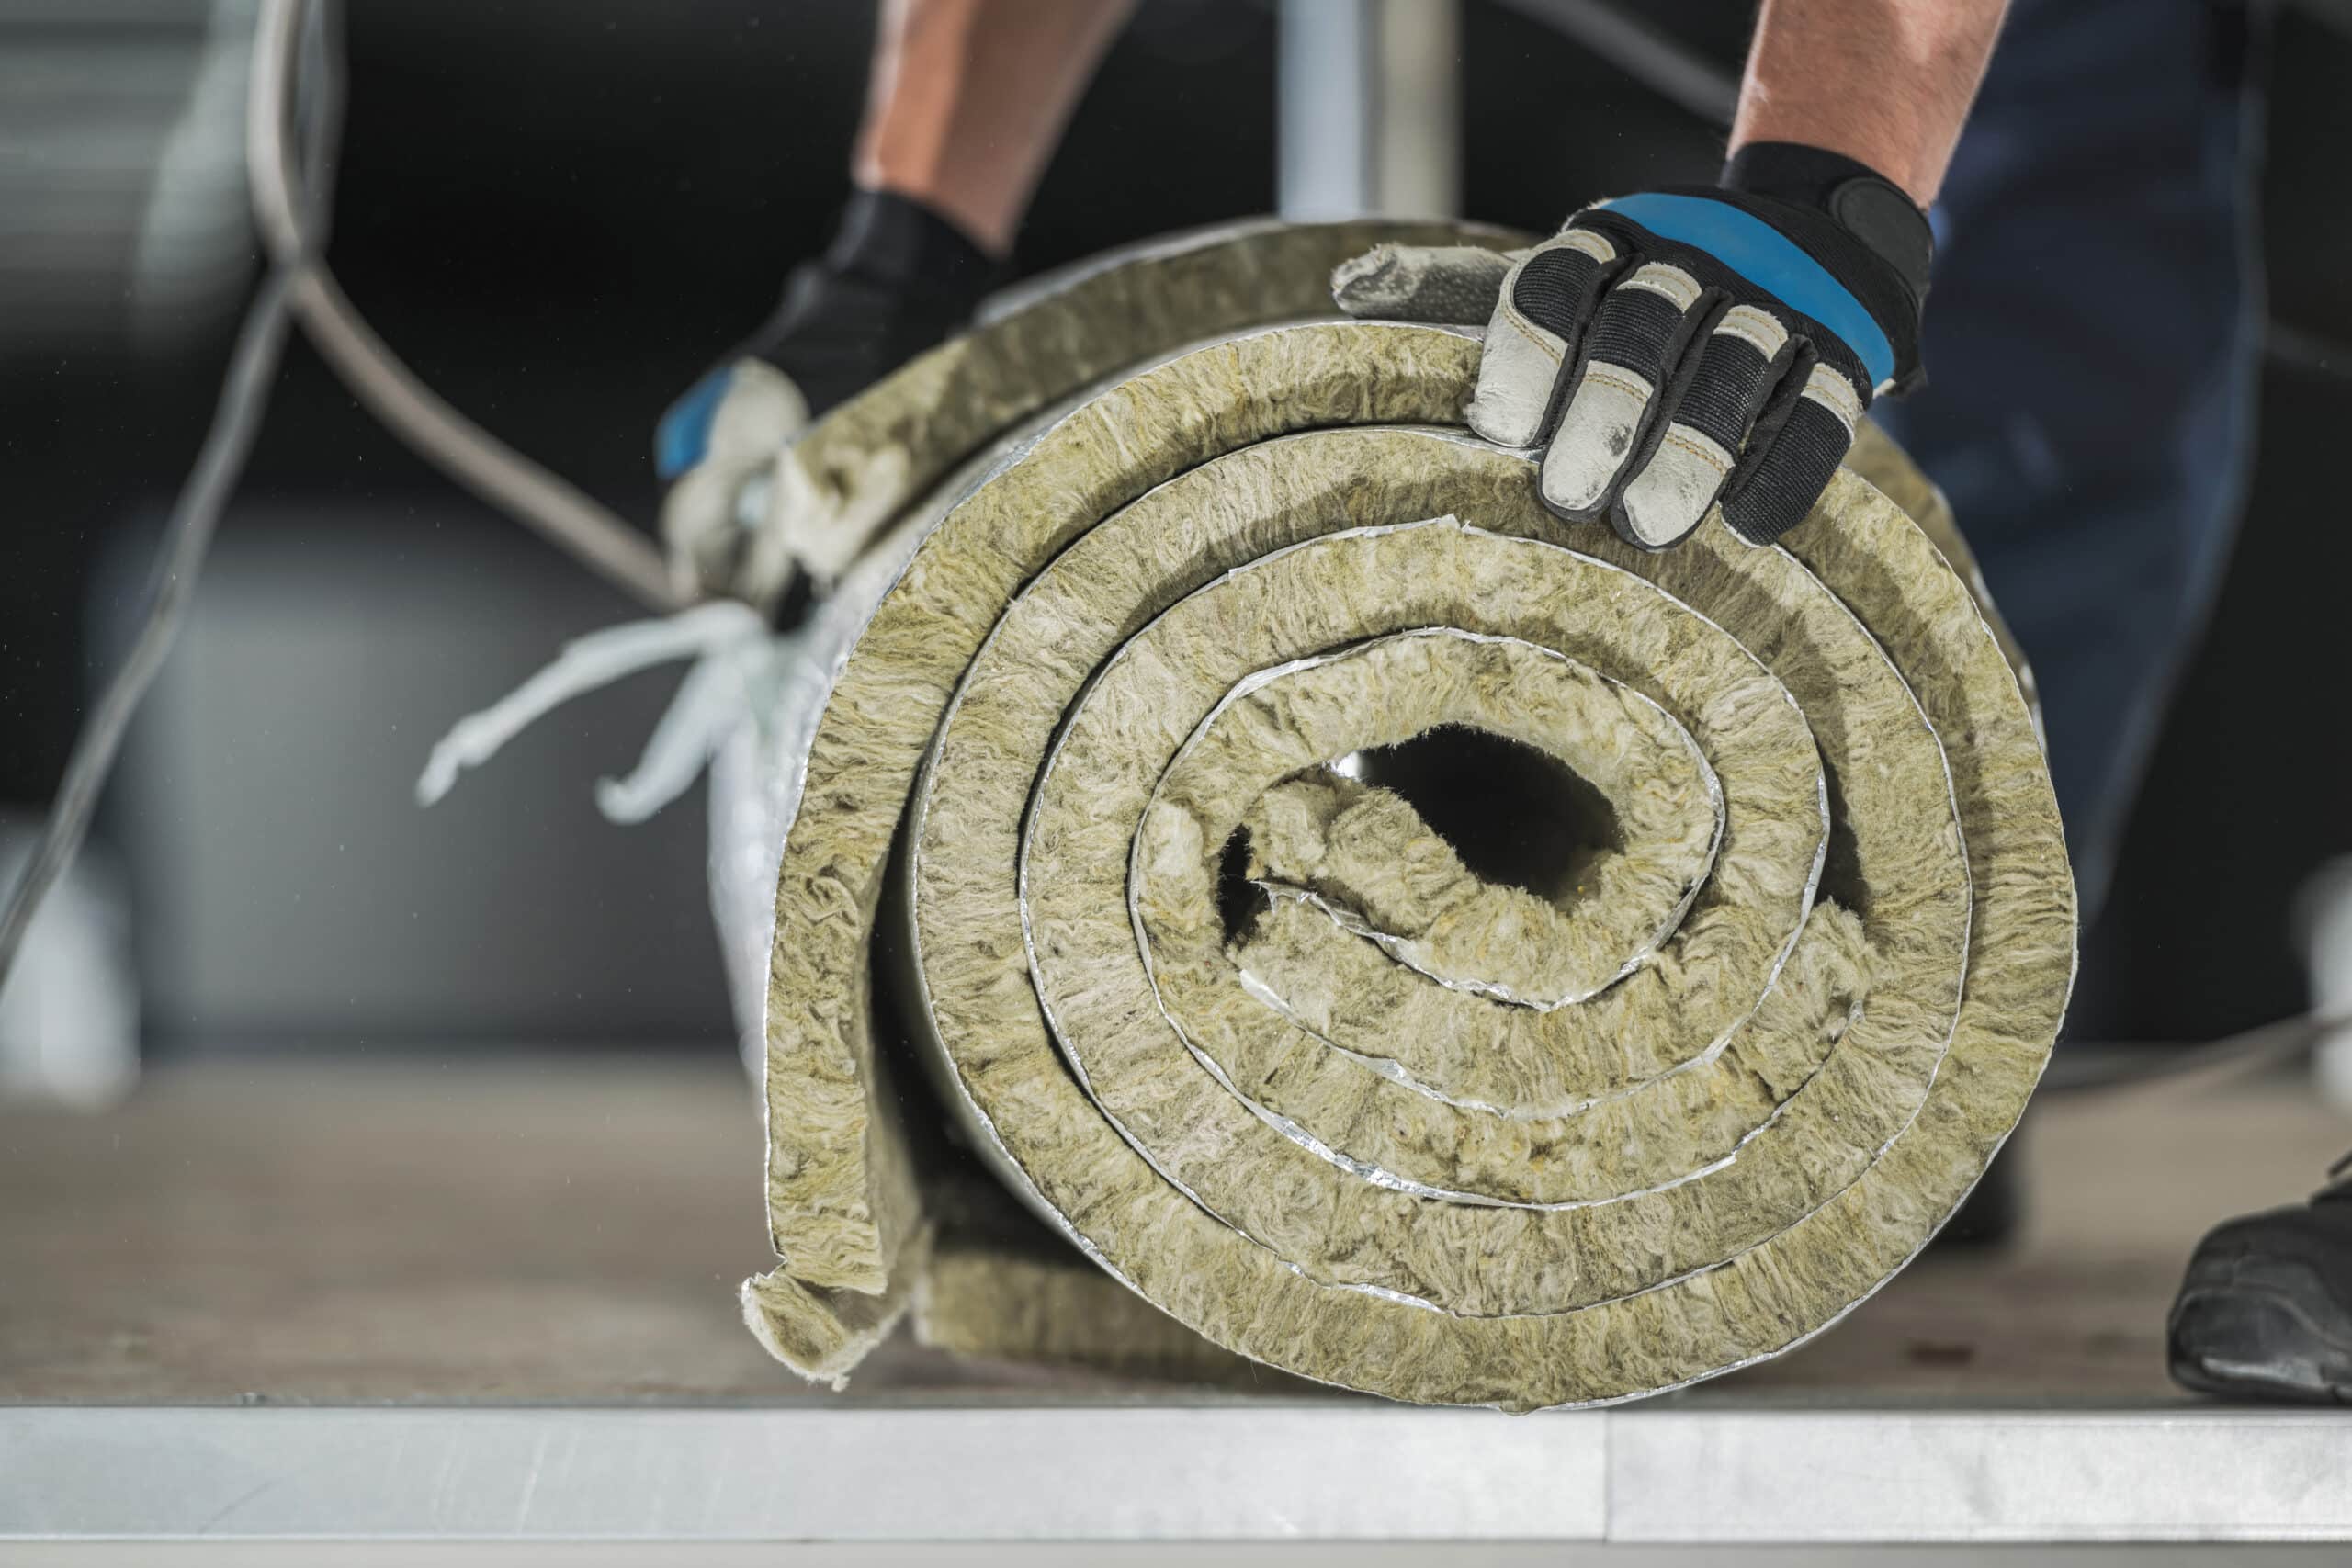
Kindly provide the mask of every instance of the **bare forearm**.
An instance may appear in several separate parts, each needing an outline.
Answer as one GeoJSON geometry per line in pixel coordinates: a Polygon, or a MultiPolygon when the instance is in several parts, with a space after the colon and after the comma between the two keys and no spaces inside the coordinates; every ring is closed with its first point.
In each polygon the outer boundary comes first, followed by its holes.
{"type": "Polygon", "coordinates": [[[1923,207],[1934,200],[1993,49],[2008,0],[1763,0],[1747,64],[1730,150],[1756,141],[1786,141],[1824,148],[1860,161],[1900,186],[1923,207]]]}
{"type": "Polygon", "coordinates": [[[982,247],[1003,255],[1067,119],[1131,6],[1131,0],[891,0],[883,7],[866,111],[853,164],[859,185],[911,197],[951,219],[982,247]]]}

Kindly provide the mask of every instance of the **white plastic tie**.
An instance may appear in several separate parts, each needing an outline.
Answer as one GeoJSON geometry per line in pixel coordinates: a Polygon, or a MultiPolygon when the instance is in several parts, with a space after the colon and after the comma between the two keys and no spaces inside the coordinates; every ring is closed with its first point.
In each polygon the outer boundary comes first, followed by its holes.
{"type": "Polygon", "coordinates": [[[461,773],[489,761],[510,739],[564,703],[650,667],[688,658],[696,661],[652,733],[636,766],[625,778],[599,780],[594,793],[600,811],[616,823],[634,823],[649,818],[693,784],[726,732],[747,716],[768,663],[786,654],[792,639],[776,637],[755,609],[738,602],[718,599],[669,616],[613,626],[567,643],[556,659],[496,704],[460,719],[434,748],[415,788],[419,805],[430,807],[450,792],[461,773]]]}

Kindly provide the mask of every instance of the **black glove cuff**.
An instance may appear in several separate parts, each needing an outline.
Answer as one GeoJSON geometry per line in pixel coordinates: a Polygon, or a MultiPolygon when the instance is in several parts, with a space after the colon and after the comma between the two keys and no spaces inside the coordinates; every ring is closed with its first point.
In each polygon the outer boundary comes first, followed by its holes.
{"type": "Polygon", "coordinates": [[[1794,144],[1765,142],[1744,146],[1726,164],[1713,195],[1769,221],[1845,283],[1885,333],[1895,354],[1894,389],[1911,390],[1923,382],[1918,361],[1920,325],[1932,259],[1932,232],[1926,216],[1902,190],[1857,161],[1828,151],[1794,144]]]}
{"type": "Polygon", "coordinates": [[[861,189],[854,192],[842,212],[837,234],[824,254],[824,265],[834,273],[886,285],[899,292],[931,296],[955,304],[956,315],[966,314],[996,282],[1001,265],[951,221],[920,202],[896,193],[861,189]]]}
{"type": "Polygon", "coordinates": [[[1728,160],[1718,182],[1721,188],[1811,209],[1836,220],[1898,274],[1917,299],[1926,297],[1933,251],[1932,231],[1928,217],[1903,190],[1860,162],[1827,150],[1786,142],[1759,142],[1745,145],[1728,160]]]}

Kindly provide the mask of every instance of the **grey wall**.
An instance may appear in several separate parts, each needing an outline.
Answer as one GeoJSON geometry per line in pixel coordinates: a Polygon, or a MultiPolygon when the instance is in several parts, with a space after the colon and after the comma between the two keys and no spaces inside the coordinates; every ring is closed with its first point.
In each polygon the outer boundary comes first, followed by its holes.
{"type": "MultiPolygon", "coordinates": [[[[407,507],[375,512],[345,504],[232,511],[184,634],[128,747],[107,827],[130,867],[147,1019],[157,1037],[206,1043],[727,1039],[725,999],[703,891],[703,809],[698,793],[636,829],[606,824],[589,796],[595,777],[628,768],[677,676],[656,671],[555,714],[427,811],[411,795],[430,746],[453,720],[496,699],[552,656],[563,640],[635,612],[530,538],[407,507]]],[[[131,540],[115,556],[114,572],[144,573],[146,544],[131,540]]]]}

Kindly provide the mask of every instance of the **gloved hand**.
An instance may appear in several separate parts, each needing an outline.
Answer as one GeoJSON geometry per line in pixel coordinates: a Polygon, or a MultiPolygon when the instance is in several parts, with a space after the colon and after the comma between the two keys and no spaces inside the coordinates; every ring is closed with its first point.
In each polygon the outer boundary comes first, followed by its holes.
{"type": "Polygon", "coordinates": [[[807,423],[959,330],[997,276],[997,264],[953,226],[915,201],[889,193],[858,192],[846,209],[836,238],[822,257],[794,270],[778,313],[671,405],[656,427],[655,457],[658,475],[670,483],[661,518],[673,578],[688,595],[729,594],[767,610],[786,585],[791,567],[775,540],[772,473],[780,451],[807,423]]]}
{"type": "Polygon", "coordinates": [[[1466,420],[1477,434],[1504,446],[1543,448],[1538,487],[1547,508],[1572,521],[1608,518],[1618,536],[1642,549],[1666,549],[1691,535],[1718,502],[1730,527],[1751,545],[1770,544],[1804,518],[1834,474],[1875,393],[1917,385],[1920,319],[1933,243],[1926,217],[1901,190],[1852,160],[1816,149],[1767,142],[1746,147],[1727,164],[1721,186],[1633,196],[1585,208],[1555,238],[1521,254],[1379,249],[1334,276],[1334,298],[1350,314],[1468,322],[1477,303],[1491,303],[1480,377],[1466,420]]]}

